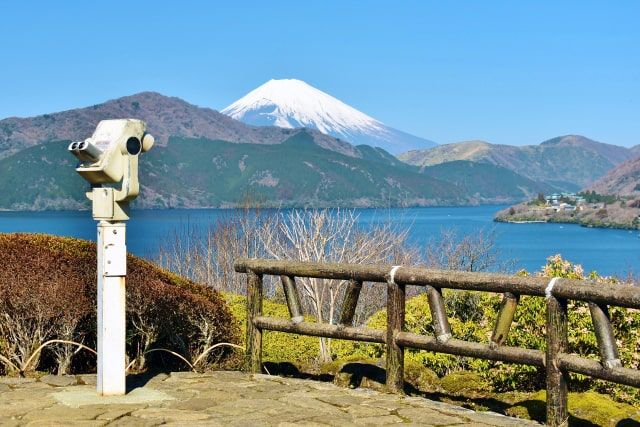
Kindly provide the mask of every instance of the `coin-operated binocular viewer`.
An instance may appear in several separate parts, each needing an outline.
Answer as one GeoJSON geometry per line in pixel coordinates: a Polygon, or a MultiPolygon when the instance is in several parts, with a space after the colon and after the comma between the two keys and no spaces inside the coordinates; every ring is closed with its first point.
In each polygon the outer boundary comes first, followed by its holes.
{"type": "Polygon", "coordinates": [[[98,345],[97,390],[100,395],[124,395],[126,390],[125,375],[126,366],[125,349],[126,320],[125,315],[126,241],[126,226],[124,221],[129,220],[129,203],[139,194],[138,167],[139,154],[148,151],[154,143],[154,138],[145,132],[146,124],[139,119],[102,120],[91,137],[81,142],[72,142],[67,149],[81,161],[75,170],[91,184],[91,190],[85,194],[92,202],[92,210],[93,218],[99,221],[97,228],[97,265],[98,345]]]}

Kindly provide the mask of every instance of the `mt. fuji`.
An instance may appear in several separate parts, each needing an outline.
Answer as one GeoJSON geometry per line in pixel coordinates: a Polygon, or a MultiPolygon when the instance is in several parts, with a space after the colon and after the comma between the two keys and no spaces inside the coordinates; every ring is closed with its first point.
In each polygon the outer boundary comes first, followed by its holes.
{"type": "Polygon", "coordinates": [[[438,144],[433,142],[392,128],[300,80],[294,79],[286,79],[276,80],[272,79],[249,93],[220,112],[248,124],[260,126],[270,125],[285,128],[295,128],[304,127],[316,129],[323,133],[345,140],[355,145],[364,144],[382,148],[393,154],[397,154],[410,150],[430,148],[438,144]]]}

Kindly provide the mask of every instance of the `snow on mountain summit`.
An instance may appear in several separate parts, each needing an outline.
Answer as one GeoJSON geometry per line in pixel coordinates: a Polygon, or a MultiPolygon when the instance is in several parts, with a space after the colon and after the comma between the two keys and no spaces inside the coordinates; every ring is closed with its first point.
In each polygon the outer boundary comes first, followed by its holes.
{"type": "Polygon", "coordinates": [[[261,126],[271,125],[286,128],[308,127],[355,144],[364,144],[381,147],[394,154],[413,149],[427,148],[436,145],[431,141],[410,135],[392,128],[300,80],[294,79],[269,80],[220,112],[233,118],[249,124],[261,126]]]}
{"type": "Polygon", "coordinates": [[[347,134],[350,129],[379,129],[381,124],[374,119],[345,104],[337,99],[297,79],[284,79],[280,80],[271,80],[246,95],[226,108],[221,112],[237,119],[241,119],[248,114],[255,114],[256,110],[260,110],[260,115],[273,120],[274,125],[285,128],[292,128],[312,125],[322,132],[328,134],[332,132],[347,134]]]}

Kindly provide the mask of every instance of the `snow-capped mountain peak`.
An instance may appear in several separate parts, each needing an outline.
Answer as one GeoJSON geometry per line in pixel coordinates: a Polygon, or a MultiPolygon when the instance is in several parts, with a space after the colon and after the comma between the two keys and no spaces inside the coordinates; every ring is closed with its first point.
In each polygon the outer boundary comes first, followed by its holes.
{"type": "Polygon", "coordinates": [[[393,153],[419,148],[427,148],[435,145],[433,142],[398,131],[367,115],[303,81],[295,79],[286,79],[276,80],[272,79],[249,93],[221,111],[232,118],[254,125],[270,125],[286,128],[308,127],[316,129],[323,133],[357,144],[366,144],[381,147],[393,153]]]}

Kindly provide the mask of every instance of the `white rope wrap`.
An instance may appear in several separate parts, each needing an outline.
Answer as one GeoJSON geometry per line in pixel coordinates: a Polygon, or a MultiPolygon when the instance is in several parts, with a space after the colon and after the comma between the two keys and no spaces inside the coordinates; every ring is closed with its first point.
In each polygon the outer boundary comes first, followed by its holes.
{"type": "Polygon", "coordinates": [[[545,297],[547,298],[551,298],[553,289],[556,284],[556,283],[559,278],[557,277],[555,277],[551,279],[547,286],[545,290],[545,297]]]}
{"type": "Polygon", "coordinates": [[[395,284],[395,275],[397,271],[401,266],[400,265],[396,265],[391,268],[389,275],[389,281],[388,283],[396,285],[395,284]]]}
{"type": "Polygon", "coordinates": [[[446,343],[448,340],[452,338],[452,334],[448,333],[446,333],[436,337],[437,341],[442,343],[446,343]]]}

